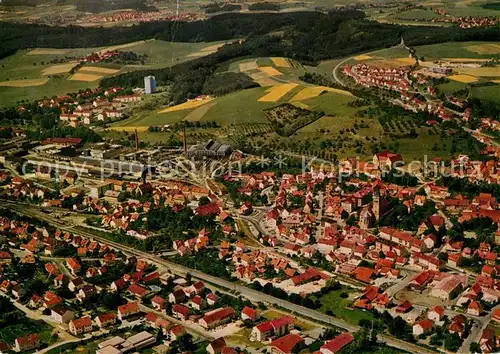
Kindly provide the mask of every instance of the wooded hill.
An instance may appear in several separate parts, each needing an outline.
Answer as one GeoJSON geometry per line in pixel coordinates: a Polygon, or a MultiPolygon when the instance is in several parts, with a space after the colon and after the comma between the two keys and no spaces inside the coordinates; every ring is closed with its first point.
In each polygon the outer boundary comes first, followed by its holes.
{"type": "Polygon", "coordinates": [[[463,30],[456,27],[428,27],[382,24],[366,20],[363,12],[356,10],[335,10],[328,13],[312,12],[241,14],[225,14],[201,21],[181,22],[159,21],[124,27],[96,28],[87,28],[76,26],[58,27],[54,26],[0,22],[0,59],[20,49],[39,47],[62,48],[95,47],[113,45],[154,38],[169,41],[186,42],[218,41],[238,38],[259,37],[268,33],[282,34],[284,38],[292,41],[288,51],[295,57],[313,61],[358,51],[368,48],[376,48],[396,44],[403,35],[406,42],[411,45],[437,43],[447,41],[482,40],[500,40],[498,29],[475,29],[463,30]],[[337,49],[344,49],[338,54],[337,49]]]}

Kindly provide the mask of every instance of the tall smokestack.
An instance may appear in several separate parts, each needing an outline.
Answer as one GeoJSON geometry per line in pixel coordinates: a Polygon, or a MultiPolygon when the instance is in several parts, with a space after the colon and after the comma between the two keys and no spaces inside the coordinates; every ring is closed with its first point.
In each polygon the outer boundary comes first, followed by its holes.
{"type": "Polygon", "coordinates": [[[136,151],[140,150],[139,149],[139,143],[138,132],[136,128],[135,130],[135,139],[136,151]]]}
{"type": "Polygon", "coordinates": [[[186,128],[184,124],[183,129],[183,147],[184,153],[187,153],[187,143],[186,132],[186,128]]]}

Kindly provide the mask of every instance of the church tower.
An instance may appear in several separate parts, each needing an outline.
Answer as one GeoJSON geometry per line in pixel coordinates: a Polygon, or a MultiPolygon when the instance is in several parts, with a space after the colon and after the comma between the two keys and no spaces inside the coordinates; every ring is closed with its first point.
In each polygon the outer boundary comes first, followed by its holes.
{"type": "Polygon", "coordinates": [[[380,189],[378,185],[374,187],[373,194],[373,198],[372,196],[373,201],[373,205],[372,210],[376,220],[378,221],[380,217],[380,189]]]}

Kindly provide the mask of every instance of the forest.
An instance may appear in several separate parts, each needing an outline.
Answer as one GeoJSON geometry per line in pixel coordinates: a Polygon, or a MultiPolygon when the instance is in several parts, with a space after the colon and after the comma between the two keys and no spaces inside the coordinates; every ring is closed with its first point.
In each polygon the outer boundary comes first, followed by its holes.
{"type": "Polygon", "coordinates": [[[466,31],[453,27],[432,27],[433,36],[429,36],[429,27],[404,26],[378,23],[366,20],[363,12],[355,10],[333,10],[327,13],[313,12],[239,14],[224,14],[205,20],[189,22],[167,21],[150,22],[126,27],[97,28],[88,28],[73,26],[60,27],[43,25],[0,22],[0,58],[10,55],[20,49],[37,47],[66,48],[107,46],[154,38],[168,41],[187,42],[217,41],[238,38],[248,38],[258,46],[259,41],[273,36],[261,37],[265,34],[276,33],[280,29],[283,34],[283,40],[277,45],[272,45],[268,48],[270,52],[300,60],[315,61],[327,58],[339,57],[352,53],[374,48],[381,48],[398,44],[402,35],[408,45],[430,44],[448,41],[487,40],[499,40],[500,36],[497,29],[470,29],[466,31]]]}
{"type": "Polygon", "coordinates": [[[179,103],[205,93],[221,94],[251,86],[248,82],[241,85],[233,85],[230,80],[224,80],[224,85],[211,92],[207,90],[207,86],[216,87],[211,83],[218,82],[220,78],[215,78],[216,72],[222,64],[249,56],[257,57],[280,56],[292,58],[306,64],[315,64],[319,61],[327,58],[344,57],[351,54],[378,48],[389,47],[398,43],[403,35],[407,44],[424,44],[454,40],[492,39],[498,37],[498,33],[486,29],[466,31],[460,31],[455,28],[447,28],[433,29],[435,36],[428,37],[428,28],[422,27],[409,28],[395,25],[380,24],[363,19],[364,13],[357,11],[334,11],[327,14],[311,12],[304,12],[284,14],[260,14],[248,15],[234,14],[229,18],[224,15],[215,17],[204,22],[203,29],[208,28],[210,23],[218,23],[221,27],[212,33],[198,34],[203,39],[214,38],[218,34],[220,40],[231,32],[243,34],[245,30],[248,35],[246,40],[226,45],[213,54],[164,69],[137,71],[103,79],[101,83],[102,88],[118,85],[123,87],[140,86],[145,75],[154,75],[160,84],[171,84],[173,94],[172,101],[179,103]],[[252,30],[241,28],[237,28],[243,24],[252,26],[252,30]],[[232,24],[236,28],[226,29],[227,24],[232,24]],[[275,32],[278,28],[283,29],[279,34],[275,32]],[[261,35],[269,32],[273,34],[261,35]],[[274,18],[278,21],[269,21],[274,18]]]}

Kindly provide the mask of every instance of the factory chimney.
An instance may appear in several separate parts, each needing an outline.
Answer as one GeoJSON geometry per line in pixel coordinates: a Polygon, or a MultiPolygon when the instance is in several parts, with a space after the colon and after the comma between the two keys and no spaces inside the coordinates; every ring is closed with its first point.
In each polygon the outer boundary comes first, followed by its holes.
{"type": "Polygon", "coordinates": [[[184,123],[183,130],[183,149],[184,153],[187,153],[187,142],[186,131],[186,127],[184,123]]]}
{"type": "Polygon", "coordinates": [[[138,132],[136,128],[135,130],[135,139],[136,151],[140,150],[139,149],[139,143],[138,132]]]}

